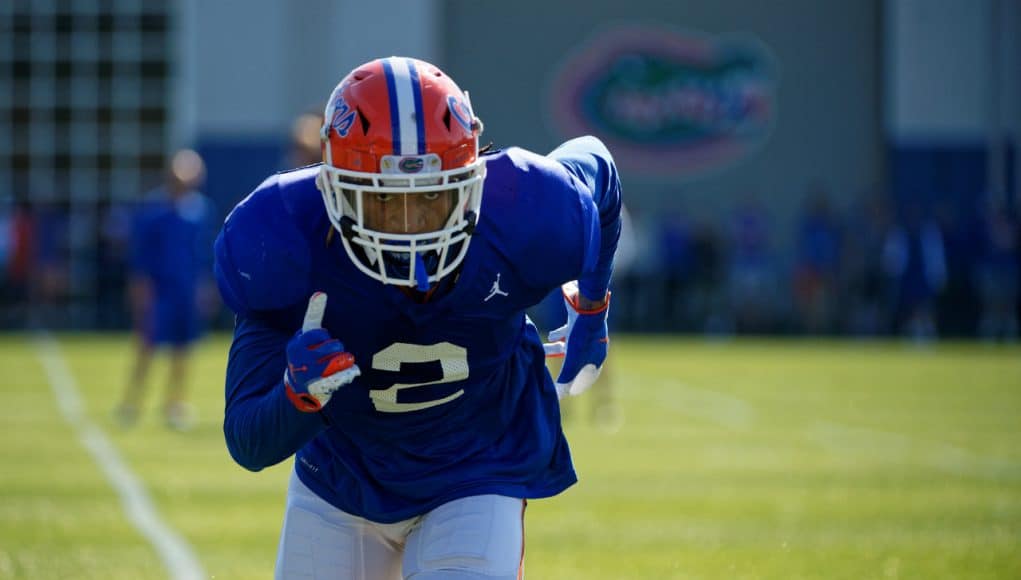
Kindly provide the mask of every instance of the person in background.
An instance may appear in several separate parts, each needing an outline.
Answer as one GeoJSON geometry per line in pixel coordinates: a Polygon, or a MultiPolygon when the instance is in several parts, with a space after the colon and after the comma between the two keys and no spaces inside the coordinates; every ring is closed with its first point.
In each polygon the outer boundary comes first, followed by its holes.
{"type": "Polygon", "coordinates": [[[96,287],[97,327],[101,329],[119,329],[128,326],[128,313],[125,308],[129,261],[131,257],[131,246],[133,212],[131,204],[114,201],[105,201],[100,203],[98,211],[99,223],[96,232],[96,247],[97,283],[96,287]]]}
{"type": "Polygon", "coordinates": [[[883,266],[883,250],[888,231],[892,226],[888,197],[882,189],[874,188],[862,195],[858,202],[852,205],[848,214],[846,230],[854,234],[844,236],[841,251],[841,285],[845,300],[839,312],[843,330],[857,337],[871,337],[887,334],[891,329],[889,324],[892,313],[893,293],[883,266]]]}
{"type": "Polygon", "coordinates": [[[34,281],[39,240],[38,219],[27,199],[22,198],[16,201],[9,223],[10,245],[7,263],[4,293],[9,301],[10,310],[8,319],[12,327],[25,326],[30,320],[29,312],[32,308],[31,297],[34,281]]]}
{"type": "Polygon", "coordinates": [[[989,341],[1000,340],[1012,343],[1018,339],[1019,254],[1019,238],[1017,222],[1004,206],[992,206],[987,213],[981,252],[975,272],[981,297],[981,317],[979,328],[979,337],[989,341]]]}
{"type": "Polygon", "coordinates": [[[315,113],[302,113],[292,123],[288,151],[287,168],[301,167],[321,162],[322,156],[319,133],[323,120],[321,114],[315,113]]]}
{"type": "Polygon", "coordinates": [[[128,382],[116,411],[116,417],[122,426],[129,427],[137,422],[145,399],[148,375],[156,348],[164,345],[170,352],[170,362],[163,407],[163,413],[167,426],[176,430],[189,430],[196,421],[194,409],[187,401],[187,371],[190,351],[203,332],[204,323],[215,307],[215,289],[212,285],[212,209],[209,201],[198,189],[205,176],[205,163],[197,153],[187,149],[176,152],[172,157],[165,185],[150,194],[143,202],[134,222],[128,296],[136,339],[136,354],[128,382]]]}
{"type": "Polygon", "coordinates": [[[919,202],[910,202],[904,208],[901,222],[889,231],[884,244],[882,257],[884,270],[893,282],[895,290],[896,326],[903,335],[918,343],[923,343],[938,337],[938,330],[934,313],[935,300],[946,284],[946,268],[944,244],[942,232],[937,222],[926,215],[925,210],[919,202]]]}
{"type": "Polygon", "coordinates": [[[0,200],[0,329],[14,328],[18,325],[19,311],[23,310],[24,302],[27,295],[27,253],[30,247],[26,242],[28,238],[26,227],[27,211],[21,208],[11,200],[0,200]]]}
{"type": "Polygon", "coordinates": [[[66,324],[66,309],[70,291],[70,203],[66,200],[49,200],[32,206],[31,252],[28,266],[30,284],[28,295],[28,325],[51,328],[66,324]]]}
{"type": "Polygon", "coordinates": [[[691,220],[680,207],[668,207],[660,209],[657,236],[657,257],[659,258],[662,283],[658,285],[661,295],[659,303],[657,325],[663,325],[658,328],[668,332],[676,332],[687,328],[690,321],[691,288],[694,270],[693,236],[691,220]]]}
{"type": "Polygon", "coordinates": [[[762,333],[772,331],[777,300],[776,264],[773,256],[771,216],[755,194],[748,194],[741,200],[731,216],[728,245],[730,300],[735,323],[733,327],[738,332],[762,333]]]}
{"type": "Polygon", "coordinates": [[[841,233],[837,219],[832,211],[825,187],[821,184],[815,184],[805,201],[797,232],[793,287],[798,322],[802,331],[813,334],[828,334],[835,330],[835,311],[837,307],[840,264],[841,233]]]}

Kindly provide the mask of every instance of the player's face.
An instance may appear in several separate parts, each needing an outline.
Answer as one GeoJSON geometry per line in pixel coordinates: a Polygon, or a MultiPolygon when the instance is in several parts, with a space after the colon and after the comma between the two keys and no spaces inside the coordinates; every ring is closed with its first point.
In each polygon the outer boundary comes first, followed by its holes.
{"type": "Polygon", "coordinates": [[[409,194],[365,193],[363,198],[365,226],[370,229],[392,234],[418,234],[439,230],[444,226],[452,211],[456,202],[456,190],[409,194]]]}

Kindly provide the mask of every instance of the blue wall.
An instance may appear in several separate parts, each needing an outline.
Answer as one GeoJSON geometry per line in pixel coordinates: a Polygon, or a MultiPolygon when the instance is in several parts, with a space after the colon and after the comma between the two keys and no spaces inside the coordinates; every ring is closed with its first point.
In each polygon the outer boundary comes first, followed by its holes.
{"type": "MultiPolygon", "coordinates": [[[[919,202],[924,208],[939,204],[950,204],[962,218],[972,217],[983,210],[992,193],[1003,199],[1003,192],[990,192],[987,171],[989,159],[989,148],[984,144],[961,144],[891,145],[889,153],[890,187],[894,200],[899,204],[919,202]]],[[[1016,178],[1014,174],[1014,146],[1008,146],[1005,152],[1005,160],[1007,171],[1007,192],[1016,192],[1016,178]]],[[[1016,202],[1016,193],[1008,197],[1016,202]]]]}
{"type": "Polygon", "coordinates": [[[277,137],[199,137],[197,151],[205,159],[208,169],[204,192],[215,202],[223,217],[268,176],[282,169],[286,152],[286,143],[277,137]]]}

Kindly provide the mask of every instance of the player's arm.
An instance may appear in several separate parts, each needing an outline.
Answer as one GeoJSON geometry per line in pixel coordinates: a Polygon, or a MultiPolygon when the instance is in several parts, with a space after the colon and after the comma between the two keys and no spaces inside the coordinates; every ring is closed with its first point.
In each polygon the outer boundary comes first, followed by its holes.
{"type": "Polygon", "coordinates": [[[275,464],[289,457],[327,427],[322,414],[301,412],[288,397],[283,377],[287,364],[287,345],[292,336],[279,330],[258,316],[238,315],[227,365],[226,378],[224,432],[228,450],[237,463],[249,470],[256,471],[275,464]]]}
{"type": "Polygon", "coordinates": [[[581,185],[582,203],[588,205],[584,195],[590,195],[597,212],[598,230],[585,232],[583,268],[577,283],[571,282],[562,287],[568,314],[567,324],[550,333],[545,349],[549,356],[564,356],[564,362],[556,382],[558,396],[579,394],[594,383],[606,358],[609,343],[607,320],[609,304],[609,283],[613,268],[613,261],[621,230],[621,188],[615,165],[609,152],[599,140],[593,137],[581,137],[564,143],[548,156],[559,162],[581,185]]]}
{"type": "MultiPolygon", "coordinates": [[[[303,412],[291,398],[285,380],[292,343],[305,356],[312,358],[307,370],[323,372],[315,361],[335,353],[321,351],[339,346],[335,341],[325,345],[300,343],[316,337],[309,333],[293,334],[289,313],[300,308],[311,293],[308,288],[308,249],[302,236],[287,219],[275,178],[271,178],[237,206],[227,219],[214,245],[214,273],[224,302],[236,313],[235,333],[229,356],[226,379],[224,432],[229,451],[238,463],[251,470],[258,470],[287,458],[325,427],[321,413],[303,412]]],[[[305,390],[319,378],[302,375],[292,381],[292,389],[305,390]]]]}
{"type": "Polygon", "coordinates": [[[229,452],[240,465],[256,471],[288,457],[325,428],[325,418],[318,412],[336,389],[352,381],[360,373],[351,355],[321,327],[326,305],[326,294],[309,292],[310,264],[308,241],[290,217],[275,176],[265,182],[231,212],[214,244],[214,275],[225,303],[237,314],[235,334],[228,361],[224,430],[229,452]],[[305,301],[309,301],[303,326],[294,334],[293,316],[305,301]]]}
{"type": "MultiPolygon", "coordinates": [[[[606,303],[614,256],[620,236],[621,226],[621,186],[612,156],[601,141],[591,135],[566,141],[547,156],[563,165],[573,176],[584,184],[597,208],[599,225],[598,245],[590,242],[586,252],[585,270],[578,279],[580,307],[585,310],[599,309],[606,303]]],[[[593,241],[597,238],[591,235],[593,241]]]]}

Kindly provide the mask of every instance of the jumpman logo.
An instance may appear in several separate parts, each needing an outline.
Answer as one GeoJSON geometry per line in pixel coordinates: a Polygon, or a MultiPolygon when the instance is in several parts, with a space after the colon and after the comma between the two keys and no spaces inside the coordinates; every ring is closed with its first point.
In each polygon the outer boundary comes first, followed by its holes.
{"type": "Polygon", "coordinates": [[[496,295],[500,295],[506,297],[510,294],[500,289],[500,278],[501,274],[498,273],[488,296],[484,299],[484,303],[488,301],[496,295]]]}

